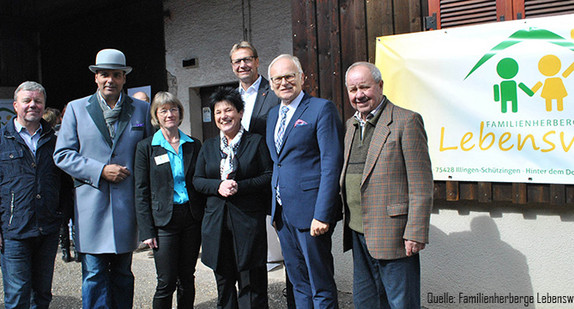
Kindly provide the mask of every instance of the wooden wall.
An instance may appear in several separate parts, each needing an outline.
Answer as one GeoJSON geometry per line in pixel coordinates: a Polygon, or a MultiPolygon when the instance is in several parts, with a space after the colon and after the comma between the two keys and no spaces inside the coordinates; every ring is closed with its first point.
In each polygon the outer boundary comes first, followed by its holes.
{"type": "MultiPolygon", "coordinates": [[[[345,70],[351,64],[357,61],[368,61],[374,63],[375,57],[375,38],[380,36],[423,31],[425,18],[429,12],[428,0],[292,0],[293,52],[301,61],[306,77],[306,90],[313,95],[332,100],[338,107],[344,121],[354,114],[346,96],[344,81],[345,70]]],[[[436,201],[444,201],[453,206],[466,201],[475,201],[487,208],[494,204],[519,206],[524,205],[565,205],[574,204],[574,186],[564,185],[509,183],[435,181],[435,195],[436,201]]]]}
{"type": "Polygon", "coordinates": [[[369,61],[374,63],[375,55],[375,41],[378,36],[423,31],[423,19],[427,11],[427,0],[381,0],[377,1],[357,0],[292,0],[293,52],[300,60],[307,78],[306,89],[311,94],[332,100],[339,108],[344,120],[354,114],[347,100],[344,84],[344,74],[347,67],[357,61],[369,61]]]}

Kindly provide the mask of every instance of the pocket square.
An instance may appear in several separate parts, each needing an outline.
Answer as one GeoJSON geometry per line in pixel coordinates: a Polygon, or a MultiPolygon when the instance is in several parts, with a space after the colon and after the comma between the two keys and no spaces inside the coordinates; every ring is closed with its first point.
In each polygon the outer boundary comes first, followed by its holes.
{"type": "Polygon", "coordinates": [[[306,125],[307,125],[309,124],[305,121],[301,119],[299,119],[295,122],[294,127],[296,127],[306,125]]]}
{"type": "Polygon", "coordinates": [[[143,130],[144,128],[144,123],[134,123],[136,124],[132,124],[132,130],[143,130]]]}

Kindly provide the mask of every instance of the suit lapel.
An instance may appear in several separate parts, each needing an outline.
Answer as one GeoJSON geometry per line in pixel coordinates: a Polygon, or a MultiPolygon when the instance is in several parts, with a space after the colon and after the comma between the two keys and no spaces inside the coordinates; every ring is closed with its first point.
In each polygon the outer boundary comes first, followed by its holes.
{"type": "Polygon", "coordinates": [[[344,159],[343,168],[340,179],[340,184],[342,188],[344,186],[343,182],[345,178],[346,173],[346,169],[347,167],[350,154],[350,151],[356,130],[356,126],[354,124],[353,118],[352,118],[347,121],[346,126],[346,130],[344,140],[344,159]]]}
{"type": "Polygon", "coordinates": [[[386,106],[384,106],[372,137],[368,151],[361,182],[361,187],[372,171],[374,167],[375,163],[379,157],[381,152],[390,132],[389,126],[392,121],[392,116],[394,108],[393,104],[387,101],[386,106]]]}
{"type": "Polygon", "coordinates": [[[88,98],[88,103],[86,107],[88,113],[94,122],[96,126],[100,132],[102,136],[110,147],[112,146],[112,142],[105,120],[103,116],[103,112],[99,104],[97,97],[97,93],[88,98]]]}
{"type": "Polygon", "coordinates": [[[123,93],[122,97],[124,101],[123,104],[121,113],[118,122],[115,137],[114,144],[116,144],[119,139],[129,123],[132,116],[133,115],[134,107],[132,103],[132,99],[128,96],[124,94],[123,93]]]}
{"type": "Polygon", "coordinates": [[[268,94],[269,90],[269,84],[266,79],[265,80],[262,76],[261,81],[258,89],[258,93],[255,101],[250,123],[254,123],[260,112],[263,106],[268,94]]]}
{"type": "Polygon", "coordinates": [[[308,107],[310,100],[309,95],[305,93],[299,105],[295,111],[295,112],[291,118],[286,128],[283,136],[283,140],[281,149],[278,154],[281,154],[283,149],[284,149],[288,139],[290,133],[294,127],[295,122],[299,119],[303,113],[308,107]]]}
{"type": "Polygon", "coordinates": [[[278,157],[275,145],[275,129],[278,118],[278,112],[281,105],[278,105],[270,110],[269,114],[268,114],[266,139],[267,145],[272,145],[272,151],[270,148],[270,154],[273,160],[276,161],[278,157]]]}
{"type": "Polygon", "coordinates": [[[189,169],[191,164],[191,162],[193,155],[193,146],[191,142],[186,142],[182,145],[183,157],[184,171],[184,175],[187,175],[189,169]]]}

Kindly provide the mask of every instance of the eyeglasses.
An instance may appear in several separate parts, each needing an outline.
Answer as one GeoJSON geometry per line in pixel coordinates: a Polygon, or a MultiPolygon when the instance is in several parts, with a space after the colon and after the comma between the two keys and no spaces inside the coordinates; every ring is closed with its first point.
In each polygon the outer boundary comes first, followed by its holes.
{"type": "Polygon", "coordinates": [[[169,109],[161,109],[157,111],[158,113],[159,114],[163,116],[167,115],[168,112],[175,115],[175,114],[179,114],[179,108],[173,108],[169,109]]]}
{"type": "Polygon", "coordinates": [[[242,61],[246,63],[244,64],[252,64],[255,58],[254,56],[251,56],[243,58],[233,60],[231,61],[233,65],[238,66],[242,61]]]}
{"type": "Polygon", "coordinates": [[[294,82],[296,77],[299,74],[297,73],[290,73],[292,74],[288,74],[281,76],[271,77],[271,80],[273,84],[277,86],[281,84],[283,79],[288,83],[292,83],[294,82]]]}

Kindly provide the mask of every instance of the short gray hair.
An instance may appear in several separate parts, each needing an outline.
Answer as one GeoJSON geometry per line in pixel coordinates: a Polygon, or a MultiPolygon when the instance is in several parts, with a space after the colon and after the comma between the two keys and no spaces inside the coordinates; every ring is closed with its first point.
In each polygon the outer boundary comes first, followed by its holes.
{"type": "Polygon", "coordinates": [[[283,58],[286,58],[291,60],[296,66],[298,70],[298,73],[303,73],[302,67],[300,62],[298,58],[295,56],[288,54],[282,54],[273,59],[268,68],[268,78],[271,79],[270,72],[272,66],[279,60],[283,58]]]}
{"type": "Polygon", "coordinates": [[[349,72],[354,68],[358,66],[364,66],[368,68],[370,72],[373,79],[377,84],[382,81],[382,76],[380,71],[374,64],[367,62],[355,62],[348,68],[345,74],[345,85],[347,88],[347,77],[349,72]]]}
{"type": "Polygon", "coordinates": [[[36,82],[32,81],[26,81],[21,84],[17,88],[14,93],[14,100],[17,101],[17,96],[20,91],[40,91],[43,93],[44,99],[45,101],[47,98],[46,91],[44,87],[40,84],[36,82]]]}

